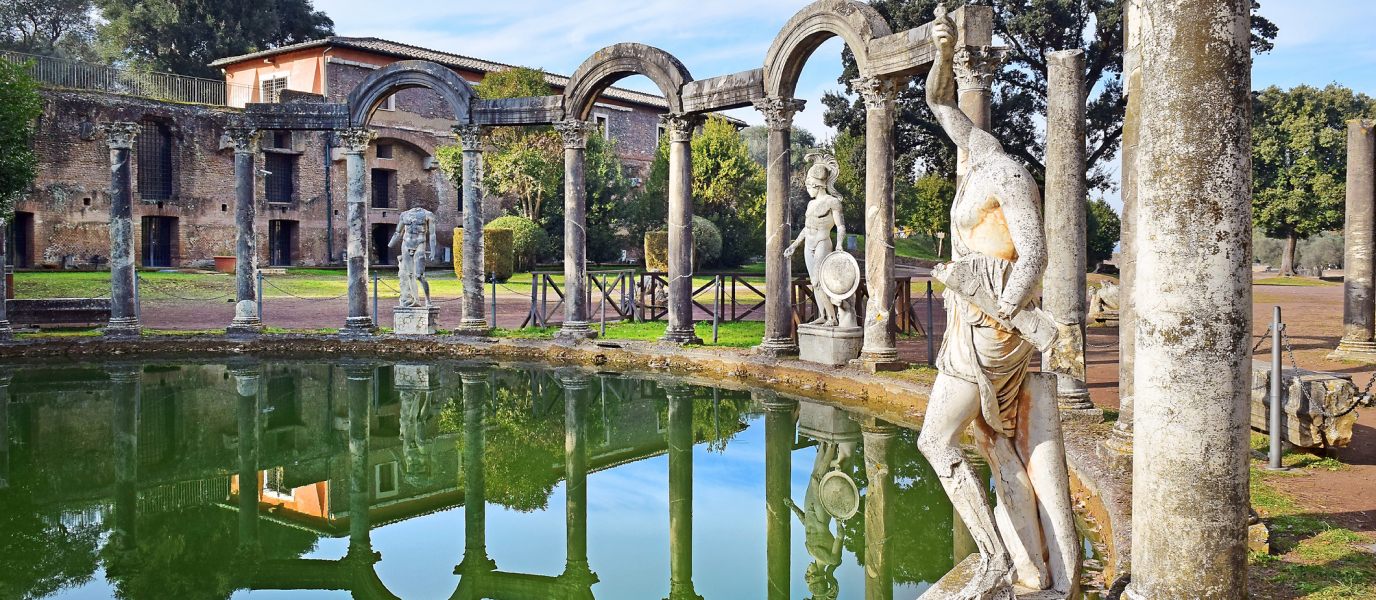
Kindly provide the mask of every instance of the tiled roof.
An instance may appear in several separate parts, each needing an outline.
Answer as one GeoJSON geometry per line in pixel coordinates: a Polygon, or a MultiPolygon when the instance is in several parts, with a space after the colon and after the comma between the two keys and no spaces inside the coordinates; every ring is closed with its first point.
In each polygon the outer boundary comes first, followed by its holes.
{"type": "MultiPolygon", "coordinates": [[[[352,49],[408,59],[430,61],[447,67],[474,72],[485,73],[513,68],[509,65],[400,43],[372,37],[332,37],[286,46],[239,56],[224,58],[212,62],[210,66],[219,67],[240,62],[311,48],[328,46],[352,49]]],[[[667,103],[663,97],[616,87],[609,87],[601,93],[603,97],[661,108],[667,108],[667,103]]],[[[546,72],[546,80],[550,85],[562,88],[568,84],[569,77],[546,72]]]]}

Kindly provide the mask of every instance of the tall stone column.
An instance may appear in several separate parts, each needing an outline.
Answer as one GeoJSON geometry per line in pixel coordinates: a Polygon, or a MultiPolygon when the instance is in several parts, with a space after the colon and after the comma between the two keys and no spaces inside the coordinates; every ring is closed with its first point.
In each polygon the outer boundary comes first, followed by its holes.
{"type": "Polygon", "coordinates": [[[255,163],[260,133],[257,129],[234,128],[227,131],[234,145],[234,163],[236,238],[235,254],[236,258],[235,276],[236,313],[227,330],[228,334],[254,334],[262,332],[262,325],[258,317],[255,274],[257,269],[257,249],[255,183],[255,163]],[[239,304],[247,301],[253,303],[252,310],[239,310],[239,304]]]}
{"type": "Polygon", "coordinates": [[[692,559],[693,447],[694,437],[692,424],[693,410],[693,392],[690,386],[679,384],[671,384],[664,387],[668,400],[668,423],[667,432],[669,471],[670,562],[671,580],[669,600],[690,600],[701,599],[695,591],[692,579],[692,559]]]}
{"type": "Polygon", "coordinates": [[[488,380],[489,368],[466,368],[460,370],[462,385],[462,404],[464,412],[464,440],[463,463],[465,502],[465,548],[462,562],[454,570],[467,580],[474,576],[495,570],[496,564],[486,553],[485,516],[486,501],[485,490],[485,412],[487,400],[490,394],[488,380]]]}
{"type": "Polygon", "coordinates": [[[893,581],[888,552],[891,534],[889,527],[892,522],[894,477],[890,465],[892,458],[891,444],[899,429],[884,421],[872,418],[867,418],[861,421],[865,467],[868,480],[868,486],[865,493],[865,600],[893,600],[893,581]]]}
{"type": "Polygon", "coordinates": [[[1373,236],[1373,212],[1376,208],[1376,120],[1350,120],[1348,124],[1348,143],[1344,277],[1344,311],[1343,336],[1332,358],[1342,358],[1355,355],[1365,358],[1376,356],[1376,342],[1373,338],[1373,326],[1376,322],[1376,295],[1373,291],[1373,236]]]}
{"type": "Polygon", "coordinates": [[[692,302],[694,262],[693,211],[693,173],[691,141],[695,131],[703,120],[699,115],[670,115],[663,116],[670,140],[669,149],[668,266],[668,326],[661,340],[687,344],[701,344],[702,340],[695,334],[692,302]]]}
{"type": "Polygon", "coordinates": [[[349,547],[344,559],[369,564],[377,563],[381,556],[372,551],[369,513],[372,490],[372,469],[369,463],[370,447],[370,423],[372,414],[374,367],[365,363],[346,366],[349,426],[349,494],[348,498],[350,535],[349,547]]]}
{"type": "Polygon", "coordinates": [[[776,357],[797,355],[799,349],[792,337],[793,317],[790,301],[791,293],[791,260],[782,256],[792,239],[790,194],[791,172],[791,132],[793,116],[804,108],[805,100],[771,97],[754,101],[755,108],[763,113],[768,129],[768,165],[766,171],[767,192],[766,199],[766,237],[765,332],[761,344],[755,348],[758,353],[776,357]]]}
{"type": "Polygon", "coordinates": [[[140,369],[133,365],[114,365],[107,369],[111,382],[114,405],[113,416],[113,428],[115,480],[113,499],[114,507],[114,525],[111,539],[118,556],[126,557],[136,549],[138,437],[138,419],[140,396],[140,369]]]}
{"type": "Polygon", "coordinates": [[[1141,0],[1127,0],[1125,7],[1124,93],[1127,103],[1123,129],[1122,154],[1120,170],[1122,209],[1118,259],[1120,289],[1119,316],[1119,415],[1099,451],[1102,457],[1117,467],[1130,468],[1133,451],[1133,419],[1134,415],[1136,338],[1137,206],[1137,161],[1140,137],[1142,96],[1141,51],[1141,0]]]}
{"type": "Polygon", "coordinates": [[[107,122],[100,125],[101,129],[106,135],[110,150],[111,168],[111,213],[109,226],[111,239],[110,261],[111,317],[104,333],[108,337],[137,337],[142,331],[138,320],[135,292],[135,268],[134,231],[132,210],[133,190],[130,156],[134,141],[140,130],[139,123],[123,122],[107,122]]]}
{"type": "Polygon", "coordinates": [[[1247,598],[1250,392],[1251,384],[1252,278],[1250,1],[1246,0],[1142,0],[1142,13],[1152,20],[1141,29],[1141,126],[1138,177],[1151,185],[1137,186],[1137,348],[1132,510],[1132,581],[1125,597],[1135,600],[1178,598],[1230,600],[1247,598]]]}
{"type": "Polygon", "coordinates": [[[765,493],[767,512],[766,558],[767,566],[767,600],[789,600],[791,585],[791,511],[789,504],[791,497],[791,455],[796,438],[797,401],[766,393],[756,393],[755,398],[763,404],[766,411],[765,422],[765,493]]]}
{"type": "Polygon", "coordinates": [[[260,433],[259,420],[260,408],[259,401],[260,367],[253,365],[229,369],[235,380],[237,400],[238,460],[239,551],[243,553],[254,554],[259,551],[259,511],[261,486],[259,480],[259,449],[260,433]]]}
{"type": "Polygon", "coordinates": [[[346,159],[347,201],[347,288],[349,313],[344,327],[340,333],[346,336],[372,336],[376,331],[376,327],[369,309],[368,279],[369,275],[368,240],[366,231],[368,186],[368,174],[364,154],[377,133],[365,128],[351,128],[336,133],[346,159]]]}
{"type": "Polygon", "coordinates": [[[868,299],[864,317],[864,338],[859,363],[871,372],[906,369],[907,364],[897,359],[895,318],[894,241],[895,208],[894,203],[894,117],[897,95],[906,83],[901,78],[863,77],[852,81],[853,87],[863,96],[866,112],[865,272],[868,299]]]}
{"type": "Polygon", "coordinates": [[[573,340],[592,338],[596,335],[588,323],[586,269],[586,190],[584,168],[587,137],[597,125],[585,121],[570,120],[556,123],[555,128],[563,139],[565,150],[565,244],[564,255],[565,287],[564,292],[565,318],[557,337],[573,340]]]}
{"type": "MultiPolygon", "coordinates": [[[[1007,58],[1009,53],[1008,48],[987,46],[967,46],[958,49],[954,57],[953,66],[957,84],[958,105],[976,127],[982,130],[989,131],[991,124],[991,105],[992,83],[999,68],[1007,58]]],[[[958,149],[957,158],[957,186],[969,168],[967,152],[958,149]]]]}
{"type": "Polygon", "coordinates": [[[597,575],[589,569],[587,550],[587,474],[586,424],[588,376],[579,372],[571,371],[561,375],[565,396],[565,436],[566,528],[566,567],[560,577],[578,589],[585,589],[598,581],[597,575]]]}
{"type": "Polygon", "coordinates": [[[462,335],[487,335],[490,330],[486,317],[483,286],[485,265],[482,209],[484,189],[482,183],[483,146],[490,133],[490,127],[478,125],[457,125],[452,128],[462,143],[463,197],[463,243],[461,263],[463,270],[463,311],[461,321],[454,333],[462,335]]]}
{"type": "MultiPolygon", "coordinates": [[[[1087,224],[1086,220],[1087,196],[1085,146],[1085,73],[1084,50],[1075,50],[1047,52],[1048,72],[1047,128],[1046,139],[1045,231],[1048,248],[1048,261],[1043,278],[1043,307],[1060,323],[1077,327],[1083,343],[1086,323],[1087,224]]],[[[1063,417],[1097,422],[1102,420],[1102,411],[1091,403],[1086,381],[1064,374],[1057,374],[1058,403],[1063,417]]],[[[1082,343],[1076,350],[1083,358],[1085,349],[1082,343]]]]}

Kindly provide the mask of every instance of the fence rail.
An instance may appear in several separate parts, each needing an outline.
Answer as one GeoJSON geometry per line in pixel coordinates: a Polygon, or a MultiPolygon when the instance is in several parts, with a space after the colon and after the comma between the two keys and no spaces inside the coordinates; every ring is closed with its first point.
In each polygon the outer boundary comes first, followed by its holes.
{"type": "Polygon", "coordinates": [[[252,86],[208,79],[148,71],[12,52],[0,52],[0,58],[15,64],[30,63],[29,73],[41,86],[58,88],[100,91],[177,102],[229,106],[241,106],[251,100],[252,86]]]}

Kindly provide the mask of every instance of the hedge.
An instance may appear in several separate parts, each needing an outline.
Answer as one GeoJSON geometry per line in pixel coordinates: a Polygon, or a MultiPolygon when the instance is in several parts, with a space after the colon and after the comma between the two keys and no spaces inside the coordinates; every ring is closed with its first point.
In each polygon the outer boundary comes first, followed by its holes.
{"type": "MultiPolygon", "coordinates": [[[[495,228],[489,226],[483,230],[484,244],[484,273],[496,272],[498,280],[503,282],[508,280],[513,273],[514,259],[512,247],[514,234],[513,229],[495,228]]],[[[462,279],[463,275],[463,263],[462,256],[463,232],[462,228],[454,228],[454,268],[456,276],[462,279]]]]}
{"type": "Polygon", "coordinates": [[[644,251],[647,271],[654,272],[667,272],[668,262],[668,231],[650,231],[645,234],[644,245],[644,251]]]}
{"type": "Polygon", "coordinates": [[[491,228],[509,229],[513,231],[513,252],[516,268],[523,270],[529,270],[533,268],[537,258],[545,249],[549,241],[548,235],[544,229],[529,219],[514,215],[507,215],[494,220],[486,225],[484,229],[491,228]]]}

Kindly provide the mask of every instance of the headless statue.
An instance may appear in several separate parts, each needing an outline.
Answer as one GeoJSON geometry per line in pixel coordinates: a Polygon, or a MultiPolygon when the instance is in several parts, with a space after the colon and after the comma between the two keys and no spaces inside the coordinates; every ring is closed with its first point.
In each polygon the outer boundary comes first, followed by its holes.
{"type": "Polygon", "coordinates": [[[434,259],[437,242],[436,216],[427,209],[416,207],[401,213],[398,228],[390,240],[388,246],[394,248],[400,243],[401,251],[398,260],[398,268],[400,293],[399,306],[406,307],[431,306],[430,291],[425,275],[425,261],[434,259]],[[424,304],[420,300],[419,289],[424,290],[424,304]],[[428,240],[428,252],[423,251],[428,240]]]}

